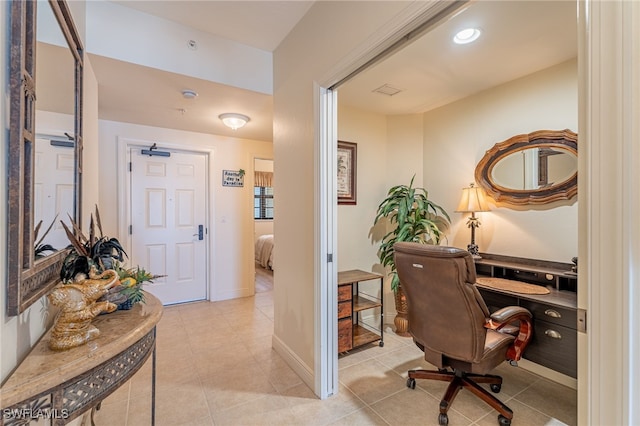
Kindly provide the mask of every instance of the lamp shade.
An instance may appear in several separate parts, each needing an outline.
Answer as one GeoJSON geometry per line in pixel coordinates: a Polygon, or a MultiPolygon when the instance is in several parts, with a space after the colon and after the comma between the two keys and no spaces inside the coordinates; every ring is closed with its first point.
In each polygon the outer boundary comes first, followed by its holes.
{"type": "Polygon", "coordinates": [[[484,193],[481,188],[475,187],[472,182],[469,187],[462,189],[462,196],[459,204],[455,212],[480,212],[489,211],[488,205],[485,199],[484,193]]]}
{"type": "Polygon", "coordinates": [[[247,116],[242,114],[234,113],[225,113],[218,116],[226,126],[231,128],[231,129],[235,130],[244,126],[251,119],[247,116]]]}

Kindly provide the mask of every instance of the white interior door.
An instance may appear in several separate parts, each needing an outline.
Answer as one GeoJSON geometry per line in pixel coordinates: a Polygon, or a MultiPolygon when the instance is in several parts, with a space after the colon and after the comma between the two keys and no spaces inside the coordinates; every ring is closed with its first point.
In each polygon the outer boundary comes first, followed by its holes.
{"type": "Polygon", "coordinates": [[[69,225],[69,216],[74,217],[74,195],[75,191],[74,180],[74,144],[67,146],[63,144],[52,144],[50,139],[38,137],[35,144],[34,203],[34,226],[43,221],[37,238],[41,238],[55,219],[55,222],[42,244],[48,244],[58,250],[63,249],[69,245],[69,240],[60,222],[61,220],[69,225]]]}
{"type": "Polygon", "coordinates": [[[130,256],[133,265],[140,265],[153,274],[167,276],[154,280],[153,284],[147,285],[145,289],[160,299],[164,305],[206,299],[207,294],[207,252],[208,240],[206,207],[207,203],[207,155],[197,153],[171,152],[169,157],[143,155],[140,148],[131,148],[131,251],[130,256]]]}

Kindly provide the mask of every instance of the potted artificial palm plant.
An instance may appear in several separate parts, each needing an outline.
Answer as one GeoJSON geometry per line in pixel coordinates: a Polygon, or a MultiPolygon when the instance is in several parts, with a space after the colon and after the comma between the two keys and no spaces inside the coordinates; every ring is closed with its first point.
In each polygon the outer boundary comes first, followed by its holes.
{"type": "Polygon", "coordinates": [[[71,229],[63,221],[61,223],[71,244],[69,252],[64,260],[60,273],[60,277],[63,283],[71,283],[84,280],[109,269],[116,270],[120,283],[112,288],[98,301],[108,301],[117,305],[119,309],[129,309],[137,303],[144,303],[145,299],[143,284],[153,282],[153,279],[163,277],[159,275],[154,275],[139,266],[134,268],[125,268],[122,263],[127,255],[119,241],[115,238],[111,238],[103,235],[99,212],[96,205],[95,216],[91,215],[89,236],[84,235],[77,224],[71,219],[71,229]],[[99,233],[96,233],[96,226],[99,233]]]}
{"type": "Polygon", "coordinates": [[[396,305],[397,315],[394,321],[396,328],[396,333],[400,335],[407,335],[408,329],[408,321],[406,315],[406,300],[397,273],[394,258],[393,245],[397,242],[415,242],[427,244],[439,244],[450,222],[450,218],[443,208],[428,199],[428,193],[425,188],[413,188],[414,174],[409,185],[397,185],[389,189],[387,196],[378,207],[374,225],[385,219],[394,228],[383,237],[378,253],[379,259],[382,265],[389,268],[391,279],[391,288],[394,292],[396,305]]]}
{"type": "Polygon", "coordinates": [[[96,205],[95,216],[95,221],[92,213],[89,227],[90,231],[89,236],[84,235],[80,228],[70,216],[71,228],[61,221],[61,224],[71,244],[69,253],[64,260],[60,273],[61,280],[66,283],[82,280],[87,278],[92,267],[99,273],[109,269],[113,269],[118,262],[122,262],[127,255],[119,241],[115,238],[111,238],[103,235],[99,212],[96,205]],[[99,232],[99,237],[96,233],[96,225],[99,232]]]}

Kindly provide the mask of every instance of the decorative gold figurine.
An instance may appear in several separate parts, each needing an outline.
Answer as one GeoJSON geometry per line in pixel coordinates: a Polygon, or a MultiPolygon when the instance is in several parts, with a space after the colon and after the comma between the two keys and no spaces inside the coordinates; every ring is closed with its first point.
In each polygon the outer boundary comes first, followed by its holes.
{"type": "Polygon", "coordinates": [[[112,287],[119,284],[118,274],[113,270],[107,270],[97,276],[93,268],[89,274],[90,278],[76,283],[64,285],[56,288],[47,296],[51,304],[61,309],[56,318],[52,329],[49,347],[53,350],[66,350],[83,344],[97,337],[101,331],[91,324],[92,319],[104,312],[114,312],[118,306],[108,301],[96,302],[112,287]]]}

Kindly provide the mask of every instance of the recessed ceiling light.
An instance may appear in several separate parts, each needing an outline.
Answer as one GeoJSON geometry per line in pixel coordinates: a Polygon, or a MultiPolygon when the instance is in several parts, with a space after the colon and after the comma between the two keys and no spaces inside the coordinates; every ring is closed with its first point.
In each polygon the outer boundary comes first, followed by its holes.
{"type": "Polygon", "coordinates": [[[465,44],[470,43],[478,39],[481,34],[480,30],[476,28],[468,28],[460,31],[454,36],[453,41],[457,44],[465,44]]]}

